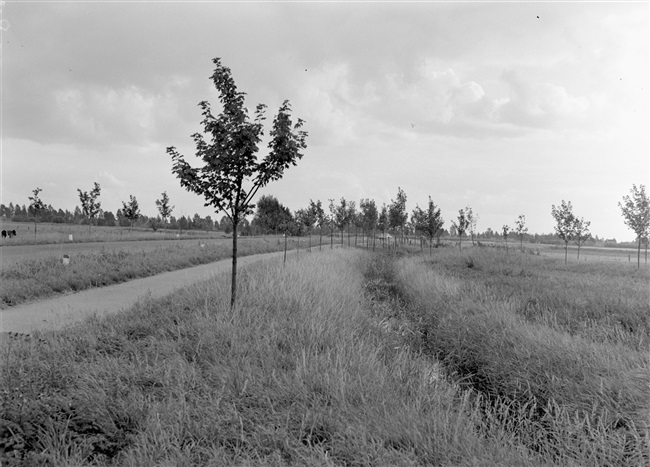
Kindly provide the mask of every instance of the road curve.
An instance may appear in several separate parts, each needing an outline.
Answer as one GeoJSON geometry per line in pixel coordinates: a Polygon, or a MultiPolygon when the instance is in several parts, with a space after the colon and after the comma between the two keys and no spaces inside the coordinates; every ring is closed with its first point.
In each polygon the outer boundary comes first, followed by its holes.
{"type": "MultiPolygon", "coordinates": [[[[0,342],[6,340],[9,332],[28,334],[36,330],[46,330],[58,329],[91,315],[101,316],[128,308],[140,299],[150,296],[155,298],[164,296],[176,290],[201,280],[206,280],[216,274],[231,271],[231,257],[220,261],[185,269],[160,274],[119,284],[83,291],[54,298],[20,305],[0,311],[0,342]]],[[[239,257],[238,266],[244,267],[249,264],[265,259],[282,257],[284,251],[239,257]]]]}

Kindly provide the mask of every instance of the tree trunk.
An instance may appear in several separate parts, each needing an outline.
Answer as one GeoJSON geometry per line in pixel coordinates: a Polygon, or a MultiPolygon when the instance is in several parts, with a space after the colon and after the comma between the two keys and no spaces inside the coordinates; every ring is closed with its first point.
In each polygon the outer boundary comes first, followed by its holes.
{"type": "Polygon", "coordinates": [[[462,251],[462,235],[459,235],[459,250],[462,251]]]}
{"type": "Polygon", "coordinates": [[[233,221],[233,241],[232,258],[231,291],[231,309],[234,308],[236,300],[236,294],[237,272],[237,236],[238,222],[233,221]]]}
{"type": "Polygon", "coordinates": [[[579,240],[578,242],[578,250],[577,257],[578,261],[580,257],[580,247],[581,245],[579,240]]]}
{"type": "Polygon", "coordinates": [[[319,251],[322,251],[322,226],[319,230],[319,251]]]}
{"type": "Polygon", "coordinates": [[[284,257],[283,264],[287,263],[286,262],[287,248],[287,235],[285,232],[284,237],[284,257]]]}
{"type": "Polygon", "coordinates": [[[568,252],[568,241],[565,241],[565,264],[567,264],[568,252]]]}
{"type": "Polygon", "coordinates": [[[641,235],[639,235],[638,240],[638,248],[637,263],[637,267],[639,270],[640,266],[640,259],[641,241],[641,235]]]}
{"type": "Polygon", "coordinates": [[[309,235],[309,252],[311,252],[311,230],[310,228],[309,235]]]}

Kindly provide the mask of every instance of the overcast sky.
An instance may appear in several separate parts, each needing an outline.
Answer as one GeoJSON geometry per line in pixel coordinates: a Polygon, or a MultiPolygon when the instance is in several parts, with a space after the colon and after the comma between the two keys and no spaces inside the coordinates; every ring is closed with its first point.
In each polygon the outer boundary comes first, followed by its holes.
{"type": "Polygon", "coordinates": [[[442,210],[446,229],[465,205],[479,215],[478,230],[499,229],[524,213],[530,232],[552,233],[551,205],[571,200],[575,214],[591,221],[592,234],[631,241],[635,234],[625,226],[617,204],[635,183],[648,186],[650,175],[648,123],[649,2],[628,3],[370,3],[5,2],[2,8],[2,203],[29,204],[30,191],[40,186],[44,203],[72,211],[79,203],[77,188],[87,191],[100,182],[102,208],[115,212],[133,194],[146,215],[156,215],[155,202],[165,190],[176,207],[173,215],[215,215],[198,195],[186,192],[172,174],[166,147],[175,145],[191,164],[198,166],[191,135],[200,129],[200,100],[209,100],[217,110],[219,97],[210,80],[215,56],[230,68],[239,90],[246,92],[250,115],[258,103],[268,104],[267,125],[285,98],[292,102],[294,117],[304,118],[309,135],[304,158],[279,181],[271,183],[259,194],[273,194],[294,212],[313,200],[373,198],[379,206],[396,198],[398,185],[407,193],[407,211],[432,199],[442,210]]]}

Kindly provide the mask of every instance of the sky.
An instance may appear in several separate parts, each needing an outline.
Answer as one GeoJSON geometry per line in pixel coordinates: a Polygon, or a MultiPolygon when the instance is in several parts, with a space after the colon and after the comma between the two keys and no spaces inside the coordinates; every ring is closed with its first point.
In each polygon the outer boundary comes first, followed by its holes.
{"type": "MultiPolygon", "coordinates": [[[[570,200],[574,214],[591,222],[591,234],[623,241],[636,237],[624,223],[618,204],[635,184],[648,186],[650,175],[649,140],[649,2],[556,3],[452,2],[49,2],[5,1],[1,7],[1,203],[27,204],[36,186],[44,203],[72,211],[79,203],[77,189],[90,192],[94,182],[100,183],[102,208],[114,212],[134,194],[144,214],[156,216],[155,200],[166,190],[175,208],[172,215],[223,217],[204,206],[205,199],[180,187],[165,148],[175,146],[192,166],[200,166],[191,135],[201,130],[199,102],[207,99],[218,113],[219,96],[210,79],[216,56],[230,69],[239,90],[245,93],[251,117],[258,102],[268,105],[266,135],[283,100],[291,101],[293,118],[303,118],[308,137],[303,159],[257,195],[273,195],[294,212],[314,201],[374,199],[378,206],[391,203],[400,187],[407,194],[407,211],[427,205],[429,197],[440,207],[447,230],[460,209],[469,206],[478,217],[477,231],[499,230],[523,213],[530,233],[552,233],[551,206],[570,200]]],[[[260,147],[261,157],[267,153],[266,140],[260,147]]]]}

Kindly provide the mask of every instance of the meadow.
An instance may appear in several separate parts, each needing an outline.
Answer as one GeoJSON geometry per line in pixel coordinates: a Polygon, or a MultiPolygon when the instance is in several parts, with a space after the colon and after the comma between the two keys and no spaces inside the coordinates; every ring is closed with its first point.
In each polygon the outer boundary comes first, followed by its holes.
{"type": "Polygon", "coordinates": [[[406,251],[366,251],[349,248],[294,256],[284,265],[269,261],[241,271],[237,307],[230,307],[228,274],[185,288],[163,299],[141,301],[130,310],[101,319],[95,317],[63,331],[39,333],[27,341],[10,341],[0,351],[0,462],[4,465],[382,465],[641,466],[650,463],[648,343],[648,271],[615,264],[568,264],[551,258],[492,249],[435,249],[432,255],[406,251]]]}
{"type": "MultiPolygon", "coordinates": [[[[0,269],[0,309],[33,300],[41,299],[57,295],[110,285],[134,279],[208,263],[232,257],[232,244],[230,240],[225,239],[221,242],[198,241],[189,243],[161,246],[152,250],[143,250],[102,249],[98,251],[71,255],[69,264],[64,264],[60,255],[26,259],[0,269]]],[[[238,240],[238,255],[242,256],[279,251],[285,248],[284,238],[275,237],[245,237],[238,240]]],[[[287,249],[305,248],[305,240],[290,238],[287,242],[287,249]]]]}
{"type": "Polygon", "coordinates": [[[0,246],[6,246],[44,244],[54,244],[76,242],[97,242],[143,240],[154,240],[180,238],[223,238],[226,234],[218,231],[186,230],[182,232],[178,230],[160,229],[154,231],[150,228],[141,228],[94,226],[89,230],[87,225],[51,223],[36,223],[36,235],[34,231],[34,223],[1,222],[0,226],[2,230],[15,230],[17,235],[11,238],[0,239],[0,246]]]}

